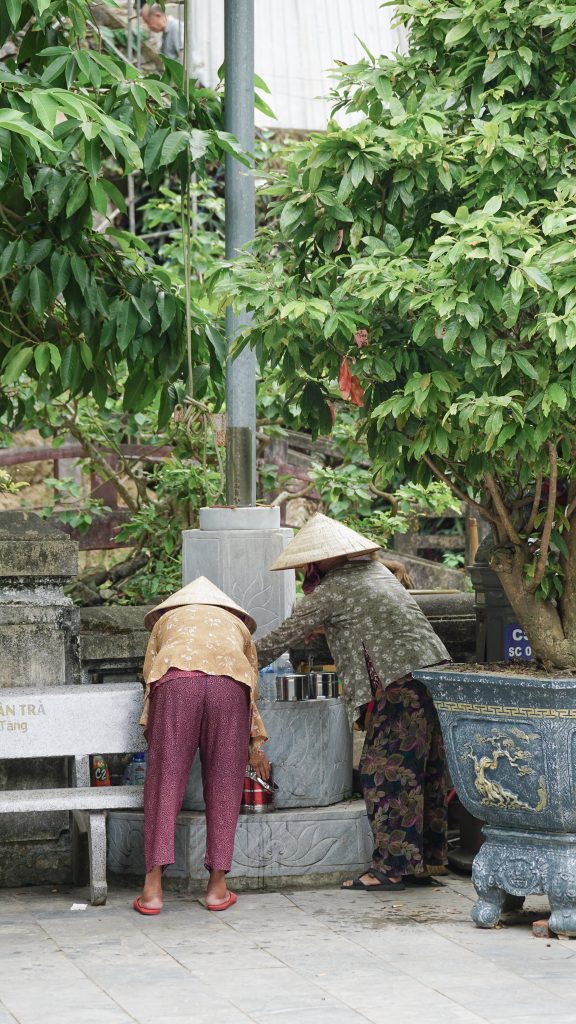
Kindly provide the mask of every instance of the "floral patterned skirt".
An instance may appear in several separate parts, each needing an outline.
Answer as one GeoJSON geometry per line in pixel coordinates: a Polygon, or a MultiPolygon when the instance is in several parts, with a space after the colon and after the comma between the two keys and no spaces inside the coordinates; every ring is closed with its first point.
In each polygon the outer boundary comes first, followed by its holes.
{"type": "Polygon", "coordinates": [[[365,802],[374,837],[373,867],[392,875],[422,874],[428,866],[445,864],[446,858],[447,808],[447,781],[445,755],[438,717],[426,687],[409,675],[389,685],[375,701],[367,732],[360,765],[360,773],[365,802]]]}

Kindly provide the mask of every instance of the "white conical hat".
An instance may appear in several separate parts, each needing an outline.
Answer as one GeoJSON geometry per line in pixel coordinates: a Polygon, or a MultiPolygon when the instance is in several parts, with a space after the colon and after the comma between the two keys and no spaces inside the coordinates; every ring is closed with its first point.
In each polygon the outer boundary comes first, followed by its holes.
{"type": "Polygon", "coordinates": [[[379,545],[344,525],[320,513],[315,513],[288,545],[272,566],[271,570],[297,568],[313,562],[317,562],[345,555],[358,555],[379,550],[379,545]]]}
{"type": "Polygon", "coordinates": [[[242,608],[204,576],[197,578],[179,590],[146,614],[144,621],[146,628],[150,630],[164,611],[182,606],[200,604],[221,607],[234,613],[242,619],[252,634],[258,627],[255,620],[242,608]]]}

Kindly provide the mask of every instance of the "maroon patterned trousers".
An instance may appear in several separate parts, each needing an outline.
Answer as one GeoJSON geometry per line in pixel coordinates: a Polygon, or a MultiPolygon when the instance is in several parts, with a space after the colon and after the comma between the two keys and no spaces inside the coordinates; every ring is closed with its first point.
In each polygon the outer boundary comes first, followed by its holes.
{"type": "Polygon", "coordinates": [[[230,677],[171,669],[154,686],[151,694],[149,720],[147,732],[148,754],[144,793],[144,844],[146,871],[173,863],[176,819],[180,810],[193,760],[198,749],[201,757],[204,798],[206,806],[206,843],[205,866],[209,869],[229,871],[232,861],[235,834],[249,752],[250,714],[249,688],[230,677]]]}
{"type": "Polygon", "coordinates": [[[422,874],[428,866],[445,864],[447,847],[447,780],[444,748],[438,717],[431,698],[425,686],[408,675],[390,685],[376,696],[359,767],[364,798],[374,838],[372,866],[390,875],[422,874]]]}

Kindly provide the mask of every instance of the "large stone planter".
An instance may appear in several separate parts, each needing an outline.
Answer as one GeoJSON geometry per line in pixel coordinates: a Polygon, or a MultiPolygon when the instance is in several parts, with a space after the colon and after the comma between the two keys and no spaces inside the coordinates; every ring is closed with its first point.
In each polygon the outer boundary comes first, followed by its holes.
{"type": "Polygon", "coordinates": [[[576,679],[453,671],[448,667],[440,670],[424,669],[413,674],[430,689],[440,719],[451,775],[462,804],[476,817],[485,820],[486,841],[474,860],[472,878],[479,897],[472,910],[473,922],[480,927],[495,927],[504,908],[512,906],[507,896],[515,897],[516,906],[528,894],[546,893],[552,912],[549,925],[554,932],[576,936],[576,679]]]}

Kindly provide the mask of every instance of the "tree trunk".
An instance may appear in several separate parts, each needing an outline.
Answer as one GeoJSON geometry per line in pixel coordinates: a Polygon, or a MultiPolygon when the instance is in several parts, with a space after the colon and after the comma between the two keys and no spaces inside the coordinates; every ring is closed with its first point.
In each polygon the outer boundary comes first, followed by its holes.
{"type": "Polygon", "coordinates": [[[496,558],[492,565],[498,576],[508,599],[522,627],[530,641],[535,658],[546,668],[569,669],[576,670],[576,634],[566,633],[559,610],[552,602],[539,599],[527,590],[523,572],[524,559],[521,552],[517,550],[515,558],[500,559],[496,550],[496,558]]]}

